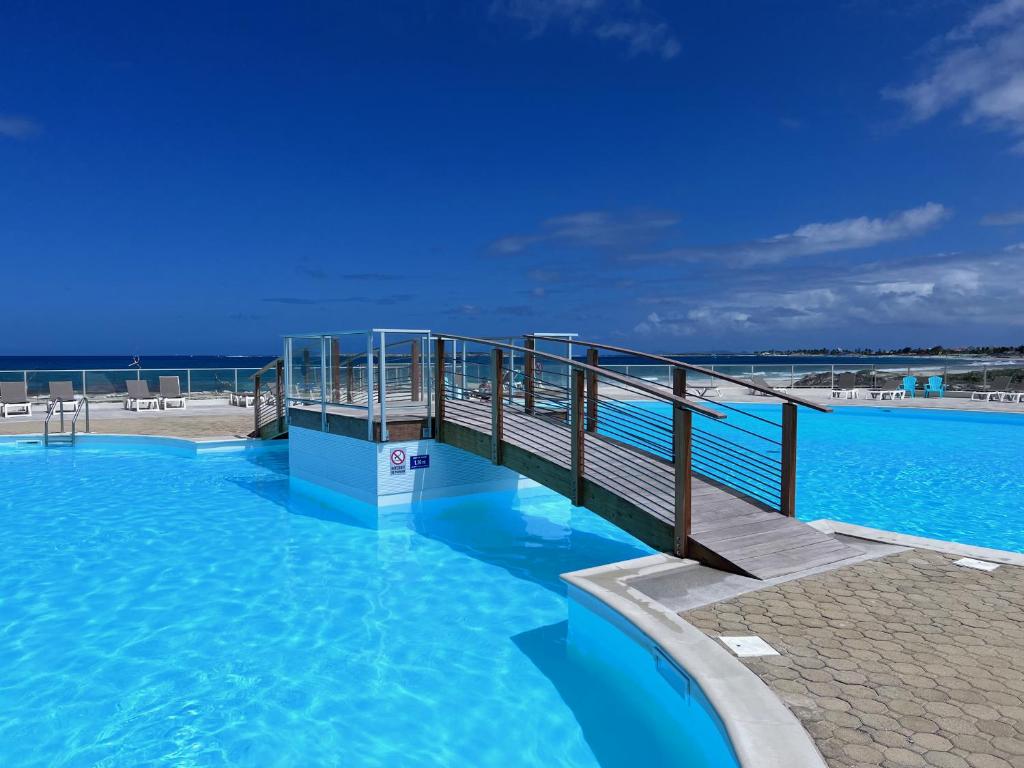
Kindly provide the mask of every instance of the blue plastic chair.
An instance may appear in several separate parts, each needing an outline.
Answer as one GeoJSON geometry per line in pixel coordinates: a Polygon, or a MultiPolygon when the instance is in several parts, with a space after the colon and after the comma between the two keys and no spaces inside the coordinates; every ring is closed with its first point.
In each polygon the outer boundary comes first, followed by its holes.
{"type": "Polygon", "coordinates": [[[903,389],[905,393],[905,396],[916,397],[917,376],[907,376],[903,377],[903,389]]]}
{"type": "Polygon", "coordinates": [[[944,397],[945,388],[944,385],[943,377],[937,375],[929,377],[924,389],[924,395],[926,398],[931,394],[936,394],[940,397],[944,397]]]}

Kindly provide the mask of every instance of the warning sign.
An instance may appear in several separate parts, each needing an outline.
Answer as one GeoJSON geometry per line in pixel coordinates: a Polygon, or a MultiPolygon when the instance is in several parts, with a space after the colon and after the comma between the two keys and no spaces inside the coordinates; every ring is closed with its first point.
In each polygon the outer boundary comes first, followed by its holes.
{"type": "Polygon", "coordinates": [[[401,475],[406,473],[406,454],[404,450],[398,449],[393,449],[390,455],[390,475],[401,475]]]}

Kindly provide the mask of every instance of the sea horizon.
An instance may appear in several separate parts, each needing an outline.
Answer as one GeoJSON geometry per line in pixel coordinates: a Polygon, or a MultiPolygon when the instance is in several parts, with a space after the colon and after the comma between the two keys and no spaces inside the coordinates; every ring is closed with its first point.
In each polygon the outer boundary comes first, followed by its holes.
{"type": "MultiPolygon", "coordinates": [[[[272,354],[220,354],[138,355],[108,354],[104,355],[0,355],[0,371],[126,370],[137,368],[145,370],[236,368],[241,369],[259,369],[279,356],[272,354]]],[[[994,365],[1024,365],[1023,359],[989,357],[974,355],[951,355],[947,356],[783,353],[769,354],[754,352],[706,352],[702,353],[660,353],[667,357],[696,365],[709,366],[819,366],[824,365],[863,366],[947,366],[986,367],[994,365]]],[[[650,359],[628,355],[602,354],[602,362],[613,365],[651,365],[650,359]]],[[[574,350],[574,357],[581,357],[580,353],[574,350]]]]}

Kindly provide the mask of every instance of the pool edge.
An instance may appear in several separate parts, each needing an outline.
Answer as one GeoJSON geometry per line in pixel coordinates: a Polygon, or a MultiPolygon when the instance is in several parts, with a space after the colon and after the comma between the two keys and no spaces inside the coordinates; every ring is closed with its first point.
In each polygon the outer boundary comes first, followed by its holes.
{"type": "Polygon", "coordinates": [[[1020,567],[1024,567],[1024,554],[1010,551],[906,534],[824,518],[807,522],[807,524],[827,533],[833,533],[853,538],[879,542],[910,548],[924,549],[946,554],[966,557],[1020,567]]]}
{"type": "Polygon", "coordinates": [[[560,578],[572,588],[592,598],[653,643],[697,684],[724,727],[740,765],[744,768],[828,768],[810,735],[796,717],[762,680],[720,645],[666,607],[629,586],[630,579],[663,570],[697,565],[692,561],[686,561],[667,555],[653,555],[563,574],[560,578]]]}

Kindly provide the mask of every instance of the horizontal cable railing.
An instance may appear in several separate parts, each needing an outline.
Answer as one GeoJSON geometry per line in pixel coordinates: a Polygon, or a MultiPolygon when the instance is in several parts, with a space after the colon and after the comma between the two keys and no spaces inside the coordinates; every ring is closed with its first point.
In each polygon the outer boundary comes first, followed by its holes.
{"type": "MultiPolygon", "coordinates": [[[[711,421],[699,418],[694,423],[692,437],[692,469],[703,478],[716,482],[789,516],[795,515],[796,420],[798,407],[806,407],[817,411],[830,412],[828,407],[770,386],[767,382],[747,379],[659,355],[641,352],[613,345],[574,339],[573,347],[586,350],[586,359],[593,365],[599,365],[601,350],[648,361],[670,372],[672,386],[690,399],[709,404],[725,412],[729,419],[711,421]],[[747,392],[761,394],[782,403],[779,416],[735,403],[722,402],[709,391],[720,386],[743,387],[747,392]]],[[[662,457],[669,456],[669,442],[662,431],[653,437],[645,436],[640,440],[630,435],[631,441],[662,457]]],[[[613,435],[626,415],[610,410],[599,422],[601,430],[613,435]]],[[[629,365],[623,375],[664,388],[664,383],[637,374],[650,372],[645,365],[629,365]]],[[[656,403],[633,403],[633,409],[659,409],[656,403]]],[[[628,414],[631,421],[639,421],[634,414],[628,414]]],[[[540,340],[527,336],[527,342],[540,340]]]]}

